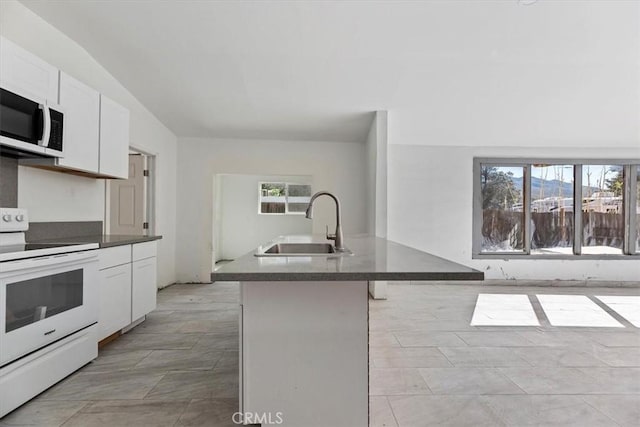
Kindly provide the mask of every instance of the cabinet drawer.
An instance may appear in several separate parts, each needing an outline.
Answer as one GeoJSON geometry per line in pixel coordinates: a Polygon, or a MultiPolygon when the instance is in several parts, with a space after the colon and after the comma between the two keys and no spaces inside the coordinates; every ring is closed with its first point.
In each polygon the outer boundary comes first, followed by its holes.
{"type": "Polygon", "coordinates": [[[114,247],[101,249],[99,252],[99,269],[101,270],[119,265],[125,264],[131,262],[131,245],[123,245],[114,247]]]}
{"type": "Polygon", "coordinates": [[[154,257],[157,255],[157,244],[154,240],[149,242],[139,243],[133,245],[132,260],[135,261],[147,258],[154,257]]]}

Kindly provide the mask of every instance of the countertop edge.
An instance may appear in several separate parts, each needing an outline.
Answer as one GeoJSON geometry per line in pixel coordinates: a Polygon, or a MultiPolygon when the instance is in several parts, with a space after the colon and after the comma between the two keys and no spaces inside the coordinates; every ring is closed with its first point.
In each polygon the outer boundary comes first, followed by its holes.
{"type": "Polygon", "coordinates": [[[258,273],[248,272],[250,273],[211,273],[211,282],[222,281],[335,281],[374,281],[378,280],[383,281],[460,281],[464,280],[475,281],[480,281],[484,280],[484,273],[479,271],[473,271],[471,272],[343,272],[321,273],[300,273],[302,272],[288,273],[278,272],[270,273],[266,272],[258,273]]]}
{"type": "Polygon", "coordinates": [[[57,243],[62,245],[65,244],[97,244],[99,249],[148,242],[162,239],[163,235],[141,236],[117,235],[105,235],[76,236],[52,239],[42,239],[30,241],[28,243],[42,243],[53,244],[57,243]],[[117,239],[111,241],[109,239],[117,239]]]}
{"type": "Polygon", "coordinates": [[[255,256],[255,253],[267,245],[283,242],[293,243],[326,242],[325,236],[305,235],[292,235],[278,237],[212,272],[210,276],[212,281],[272,282],[283,281],[475,281],[485,280],[483,272],[433,254],[386,239],[368,235],[349,236],[345,243],[353,251],[353,255],[338,257],[288,257],[284,255],[272,258],[255,256]]]}
{"type": "Polygon", "coordinates": [[[159,240],[163,238],[162,234],[157,236],[141,236],[141,238],[135,239],[131,239],[130,241],[114,242],[99,242],[99,248],[105,248],[125,245],[130,244],[142,243],[146,242],[159,240]]]}

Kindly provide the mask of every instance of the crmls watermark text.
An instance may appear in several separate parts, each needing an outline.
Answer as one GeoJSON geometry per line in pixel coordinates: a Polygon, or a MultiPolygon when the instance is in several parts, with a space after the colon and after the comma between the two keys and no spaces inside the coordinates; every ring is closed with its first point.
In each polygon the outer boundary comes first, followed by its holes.
{"type": "Polygon", "coordinates": [[[269,412],[262,413],[240,412],[235,412],[232,416],[232,421],[236,424],[274,424],[278,425],[283,423],[283,412],[277,412],[273,413],[269,412]]]}

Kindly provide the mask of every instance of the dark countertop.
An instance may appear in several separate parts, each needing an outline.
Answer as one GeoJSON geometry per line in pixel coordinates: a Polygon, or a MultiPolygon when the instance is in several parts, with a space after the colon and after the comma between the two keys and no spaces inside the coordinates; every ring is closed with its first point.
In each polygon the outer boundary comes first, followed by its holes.
{"type": "MultiPolygon", "coordinates": [[[[223,266],[211,274],[211,281],[327,281],[332,280],[343,281],[378,280],[411,281],[416,280],[484,280],[484,273],[457,263],[385,239],[368,236],[346,236],[345,245],[352,251],[353,255],[337,256],[299,256],[255,257],[255,250],[223,266]]],[[[278,242],[307,242],[312,241],[327,242],[323,236],[287,236],[276,239],[267,245],[278,242]]]]}
{"type": "Polygon", "coordinates": [[[75,244],[98,243],[99,248],[105,248],[124,245],[140,243],[162,239],[162,235],[150,236],[122,235],[91,235],[87,236],[64,237],[53,239],[45,239],[28,242],[31,243],[54,243],[67,244],[71,243],[75,244]]]}

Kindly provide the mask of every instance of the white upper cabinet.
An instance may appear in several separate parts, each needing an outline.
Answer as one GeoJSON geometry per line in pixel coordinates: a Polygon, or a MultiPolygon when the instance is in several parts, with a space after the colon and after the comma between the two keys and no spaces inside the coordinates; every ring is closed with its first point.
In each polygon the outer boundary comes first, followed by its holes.
{"type": "Polygon", "coordinates": [[[4,37],[0,37],[0,84],[7,89],[17,91],[21,95],[43,100],[50,104],[58,104],[58,69],[47,63],[36,56],[16,45],[4,37]]]}
{"type": "Polygon", "coordinates": [[[65,128],[64,149],[65,157],[58,160],[58,165],[65,167],[92,173],[99,173],[99,145],[100,93],[63,72],[60,72],[60,103],[64,111],[65,128]]]}
{"type": "Polygon", "coordinates": [[[105,176],[128,179],[129,169],[128,160],[129,144],[129,128],[130,116],[128,110],[107,97],[101,94],[100,101],[100,141],[99,174],[105,176]]]}
{"type": "Polygon", "coordinates": [[[24,165],[42,167],[99,178],[128,178],[129,127],[130,119],[129,110],[76,79],[52,66],[4,37],[0,37],[0,84],[6,89],[37,101],[60,105],[64,114],[63,158],[26,158],[19,161],[24,165]]]}

